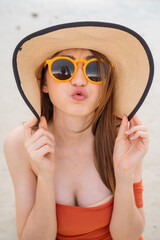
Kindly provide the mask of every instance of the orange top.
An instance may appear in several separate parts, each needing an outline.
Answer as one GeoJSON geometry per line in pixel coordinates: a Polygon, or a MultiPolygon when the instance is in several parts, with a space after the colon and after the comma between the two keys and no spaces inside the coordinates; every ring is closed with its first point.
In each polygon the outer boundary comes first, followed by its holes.
{"type": "MultiPolygon", "coordinates": [[[[112,238],[109,229],[109,224],[111,219],[114,201],[113,202],[113,198],[111,200],[101,205],[90,207],[82,207],[56,203],[57,223],[57,234],[56,239],[59,240],[96,240],[112,240],[112,238]]],[[[143,191],[142,178],[141,181],[133,184],[133,188],[134,192],[136,206],[139,208],[143,207],[143,203],[142,192],[143,191]]],[[[143,240],[142,236],[137,240],[143,240]]]]}

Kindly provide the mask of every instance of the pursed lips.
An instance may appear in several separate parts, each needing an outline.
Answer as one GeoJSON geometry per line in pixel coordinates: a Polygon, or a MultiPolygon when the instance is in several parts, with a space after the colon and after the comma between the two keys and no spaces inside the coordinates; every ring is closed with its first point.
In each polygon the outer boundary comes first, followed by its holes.
{"type": "Polygon", "coordinates": [[[79,95],[80,96],[84,96],[86,99],[88,96],[87,92],[83,89],[78,88],[76,89],[75,89],[71,95],[72,96],[79,95]]]}

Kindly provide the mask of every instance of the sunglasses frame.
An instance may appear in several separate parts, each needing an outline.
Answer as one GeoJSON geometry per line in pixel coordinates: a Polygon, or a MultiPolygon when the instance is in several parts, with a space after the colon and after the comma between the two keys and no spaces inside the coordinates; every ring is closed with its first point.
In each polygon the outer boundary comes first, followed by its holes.
{"type": "Polygon", "coordinates": [[[77,72],[78,67],[77,64],[78,62],[82,62],[84,63],[83,68],[83,73],[86,79],[90,82],[94,84],[100,84],[103,82],[101,81],[97,82],[93,81],[90,79],[88,77],[86,73],[86,68],[89,63],[93,61],[100,61],[96,58],[93,58],[88,60],[81,58],[71,59],[73,58],[62,56],[56,56],[51,59],[47,59],[44,64],[44,66],[45,68],[48,63],[48,66],[49,72],[52,78],[59,82],[67,82],[72,80],[77,72]],[[66,80],[62,80],[58,79],[52,74],[51,67],[53,62],[59,59],[64,59],[68,60],[73,63],[74,67],[74,72],[72,76],[68,79],[66,80]]]}

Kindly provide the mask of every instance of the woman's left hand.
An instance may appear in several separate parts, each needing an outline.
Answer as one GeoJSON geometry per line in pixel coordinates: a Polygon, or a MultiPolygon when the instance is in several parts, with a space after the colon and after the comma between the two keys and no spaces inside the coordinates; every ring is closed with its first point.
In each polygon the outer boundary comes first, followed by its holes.
{"type": "Polygon", "coordinates": [[[133,118],[130,121],[130,126],[128,129],[128,119],[126,115],[124,115],[120,126],[118,134],[116,138],[115,143],[113,155],[113,161],[115,174],[115,178],[121,177],[124,176],[133,176],[134,172],[136,168],[141,162],[149,147],[149,135],[148,130],[146,126],[142,124],[137,115],[135,114],[133,118]],[[126,134],[126,132],[129,128],[130,132],[126,134]],[[134,136],[133,140],[130,138],[134,136]]]}

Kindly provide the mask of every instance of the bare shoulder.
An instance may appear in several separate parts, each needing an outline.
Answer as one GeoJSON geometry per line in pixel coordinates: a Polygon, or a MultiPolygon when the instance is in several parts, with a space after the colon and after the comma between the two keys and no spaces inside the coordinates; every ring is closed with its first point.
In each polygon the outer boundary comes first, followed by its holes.
{"type": "MultiPolygon", "coordinates": [[[[3,147],[4,153],[8,155],[10,151],[11,153],[12,151],[12,158],[6,158],[6,161],[12,161],[12,160],[15,156],[17,160],[15,163],[15,165],[19,158],[21,158],[21,162],[27,160],[28,160],[29,156],[25,148],[24,137],[24,132],[23,125],[20,126],[14,129],[10,132],[8,134],[5,138],[4,140],[3,147]]],[[[29,162],[27,161],[26,162],[29,164],[29,162]]],[[[34,129],[33,132],[34,134],[34,129]]]]}
{"type": "Polygon", "coordinates": [[[6,161],[8,166],[9,172],[13,183],[15,194],[16,211],[17,229],[18,236],[19,238],[22,232],[26,221],[33,206],[35,200],[36,190],[37,181],[36,176],[30,167],[30,165],[28,159],[27,151],[25,150],[24,141],[23,125],[12,130],[6,137],[4,141],[3,147],[6,161]]]}
{"type": "Polygon", "coordinates": [[[17,144],[22,144],[23,146],[24,140],[23,125],[20,126],[14,129],[10,132],[8,134],[6,137],[4,142],[4,146],[8,143],[12,144],[10,143],[14,144],[14,146],[17,144]]]}
{"type": "Polygon", "coordinates": [[[6,158],[7,163],[14,161],[15,166],[20,164],[19,161],[20,157],[21,159],[21,163],[23,160],[23,164],[24,162],[27,157],[27,151],[25,150],[24,143],[24,134],[23,125],[20,126],[14,129],[10,132],[9,132],[4,141],[3,148],[6,158]],[[10,156],[10,152],[12,155],[11,159],[10,156]],[[15,160],[16,158],[16,162],[15,160]]]}
{"type": "Polygon", "coordinates": [[[5,156],[5,157],[11,177],[12,177],[13,183],[17,185],[20,177],[26,176],[28,179],[32,181],[32,180],[36,179],[36,176],[32,170],[29,160],[29,155],[26,150],[24,144],[24,134],[23,125],[12,130],[6,137],[3,144],[3,148],[5,156]]]}
{"type": "Polygon", "coordinates": [[[5,139],[9,137],[10,136],[16,136],[17,133],[22,133],[23,129],[23,125],[22,125],[18,126],[18,127],[11,130],[8,134],[5,139]]]}

